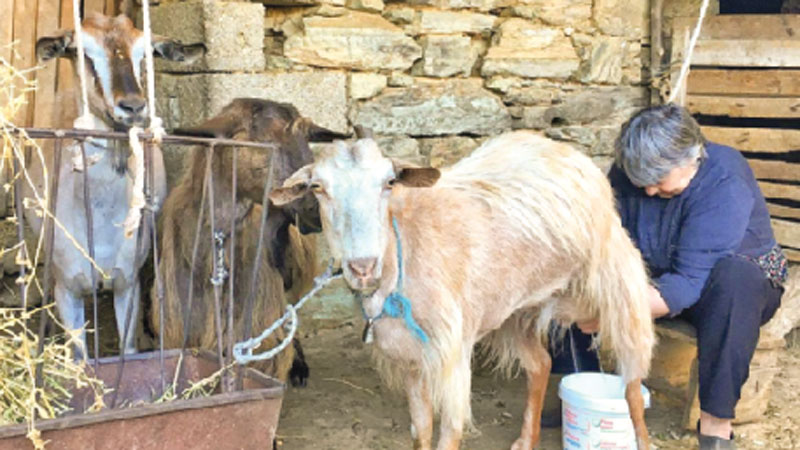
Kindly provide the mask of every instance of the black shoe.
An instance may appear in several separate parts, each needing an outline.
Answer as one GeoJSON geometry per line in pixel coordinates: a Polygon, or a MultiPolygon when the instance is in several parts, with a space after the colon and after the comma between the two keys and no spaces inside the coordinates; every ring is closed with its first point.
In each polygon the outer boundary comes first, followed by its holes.
{"type": "Polygon", "coordinates": [[[698,433],[698,437],[699,445],[700,450],[735,450],[736,446],[732,436],[731,439],[724,439],[714,436],[708,436],[698,433]]]}

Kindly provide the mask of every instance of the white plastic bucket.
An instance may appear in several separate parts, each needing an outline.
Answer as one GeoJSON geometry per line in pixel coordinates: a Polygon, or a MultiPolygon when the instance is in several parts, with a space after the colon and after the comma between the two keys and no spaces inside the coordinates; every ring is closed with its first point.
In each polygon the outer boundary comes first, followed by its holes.
{"type": "MultiPolygon", "coordinates": [[[[625,398],[625,386],[621,377],[614,375],[590,372],[565,375],[559,386],[559,396],[562,401],[562,440],[564,449],[637,450],[635,433],[625,398]]],[[[650,392],[642,385],[645,408],[650,407],[650,392]]]]}

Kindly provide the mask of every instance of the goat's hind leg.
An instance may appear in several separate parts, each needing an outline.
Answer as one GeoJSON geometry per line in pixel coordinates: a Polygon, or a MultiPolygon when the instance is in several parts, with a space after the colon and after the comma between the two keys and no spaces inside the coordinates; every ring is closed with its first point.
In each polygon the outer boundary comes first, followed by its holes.
{"type": "Polygon", "coordinates": [[[641,379],[634,379],[626,385],[626,389],[625,396],[627,401],[637,440],[637,445],[639,450],[649,450],[650,447],[649,436],[644,417],[644,400],[641,391],[641,379]]]}
{"type": "Polygon", "coordinates": [[[126,354],[132,354],[136,353],[135,338],[140,298],[140,288],[138,279],[134,279],[130,284],[123,288],[118,289],[114,289],[114,303],[115,315],[120,343],[120,350],[126,354]],[[126,325],[126,318],[128,319],[126,325]]]}
{"type": "Polygon", "coordinates": [[[518,328],[514,336],[515,342],[521,366],[526,370],[528,394],[520,437],[512,444],[512,450],[529,450],[538,445],[540,439],[541,423],[541,414],[552,362],[548,353],[541,341],[526,330],[518,328]]]}
{"type": "MultiPolygon", "coordinates": [[[[84,301],[82,297],[70,291],[65,287],[64,283],[56,282],[54,288],[54,297],[61,321],[69,334],[72,342],[75,353],[75,359],[85,359],[88,353],[86,339],[84,301]]],[[[97,329],[96,323],[94,328],[97,329]]]]}

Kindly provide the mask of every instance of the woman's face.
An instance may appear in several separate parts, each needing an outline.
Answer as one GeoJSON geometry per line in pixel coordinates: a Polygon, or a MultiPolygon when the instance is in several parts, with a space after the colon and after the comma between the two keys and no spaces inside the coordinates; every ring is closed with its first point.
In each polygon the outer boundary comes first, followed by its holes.
{"type": "Polygon", "coordinates": [[[693,162],[685,166],[676,167],[669,172],[656,184],[644,186],[645,193],[649,196],[658,196],[667,199],[671,198],[680,194],[686,189],[697,172],[698,168],[697,162],[693,162]]]}

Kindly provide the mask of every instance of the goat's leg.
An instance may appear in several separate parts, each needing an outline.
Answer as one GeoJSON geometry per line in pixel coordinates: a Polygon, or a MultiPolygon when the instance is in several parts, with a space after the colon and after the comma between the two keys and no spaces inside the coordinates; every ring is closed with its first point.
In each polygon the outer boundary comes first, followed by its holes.
{"type": "Polygon", "coordinates": [[[126,354],[132,354],[136,353],[135,339],[140,297],[140,289],[138,279],[134,279],[132,283],[121,289],[115,289],[114,296],[114,304],[115,314],[120,343],[120,350],[126,354]],[[126,326],[126,317],[129,319],[126,326]]]}
{"type": "MultiPolygon", "coordinates": [[[[440,433],[437,450],[455,450],[459,448],[463,433],[463,428],[466,421],[471,419],[470,398],[471,388],[470,354],[462,354],[460,358],[445,379],[441,380],[443,392],[440,393],[441,403],[440,433]]],[[[464,345],[465,353],[471,352],[472,345],[464,345]]]]}
{"type": "Polygon", "coordinates": [[[540,341],[524,332],[518,332],[516,338],[516,345],[521,364],[525,369],[527,377],[527,400],[520,437],[512,444],[512,450],[529,450],[538,445],[540,439],[541,423],[541,415],[552,362],[550,356],[540,341]]]}
{"type": "Polygon", "coordinates": [[[419,369],[410,369],[405,382],[405,387],[408,401],[411,420],[411,432],[415,450],[430,450],[432,443],[432,435],[433,419],[430,386],[419,369]]]}
{"type": "MultiPolygon", "coordinates": [[[[85,359],[88,353],[86,339],[84,302],[82,297],[68,290],[62,282],[56,281],[54,288],[54,296],[61,320],[65,328],[70,335],[70,338],[74,346],[75,356],[76,359],[85,359]]],[[[97,330],[97,324],[95,324],[95,330],[97,330]]]]}
{"type": "Polygon", "coordinates": [[[635,379],[627,384],[625,394],[637,439],[637,445],[639,450],[648,450],[650,446],[649,436],[644,417],[644,400],[641,391],[641,379],[635,379]]]}

